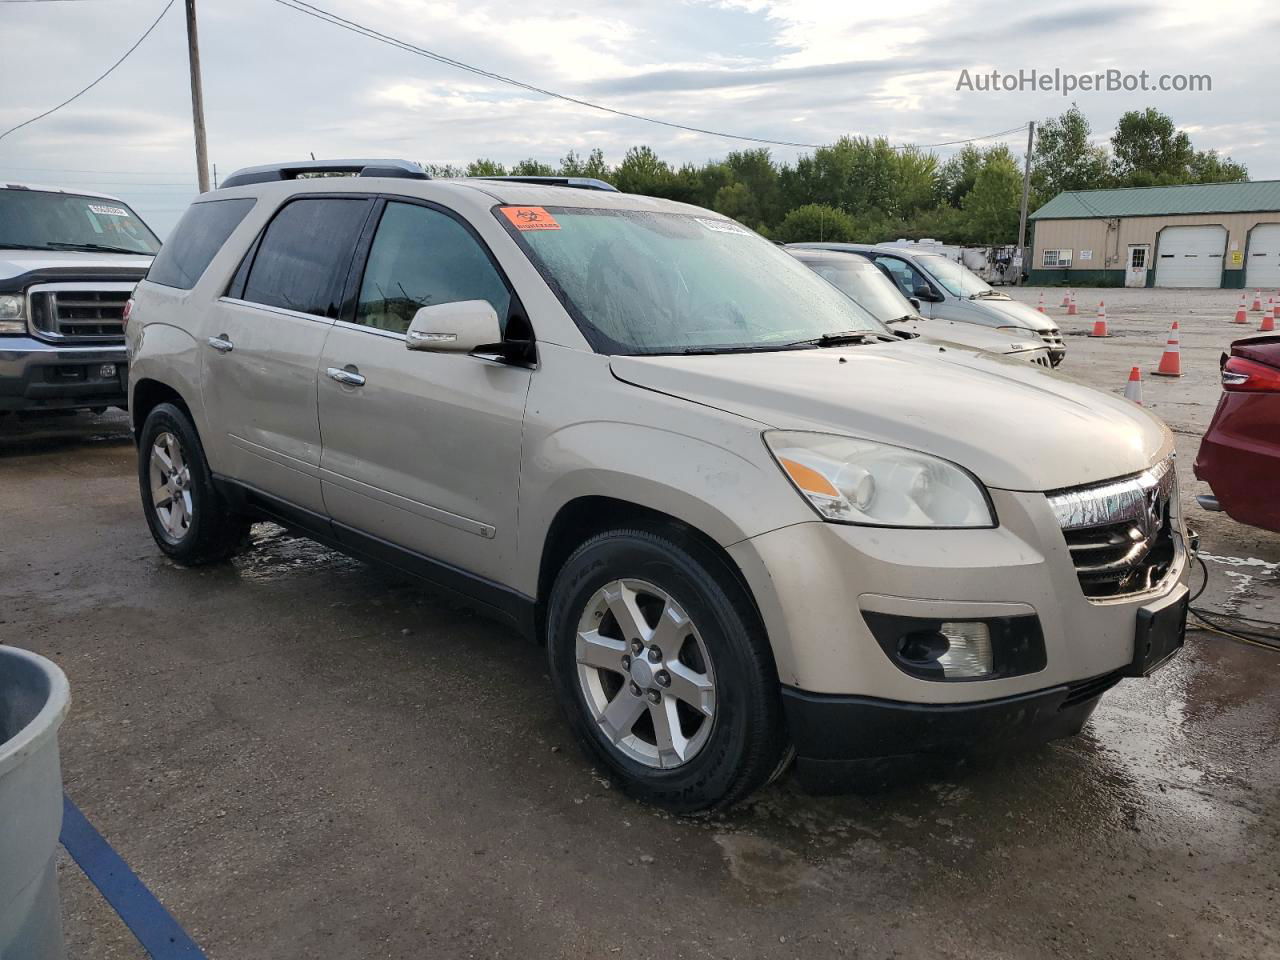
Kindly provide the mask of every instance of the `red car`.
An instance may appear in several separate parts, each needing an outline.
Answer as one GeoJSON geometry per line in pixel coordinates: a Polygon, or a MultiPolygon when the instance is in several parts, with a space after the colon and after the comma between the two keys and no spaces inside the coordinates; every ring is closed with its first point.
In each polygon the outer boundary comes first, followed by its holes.
{"type": "Polygon", "coordinates": [[[1223,356],[1222,371],[1223,395],[1201,444],[1194,467],[1196,477],[1209,483],[1214,495],[1198,497],[1201,506],[1210,510],[1223,510],[1237,521],[1280,533],[1280,335],[1273,334],[1240,339],[1231,344],[1231,354],[1223,356]]]}

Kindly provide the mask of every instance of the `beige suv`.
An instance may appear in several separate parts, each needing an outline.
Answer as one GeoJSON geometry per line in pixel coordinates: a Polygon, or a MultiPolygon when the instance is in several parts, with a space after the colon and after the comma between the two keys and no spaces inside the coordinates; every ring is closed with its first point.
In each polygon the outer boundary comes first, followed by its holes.
{"type": "Polygon", "coordinates": [[[783,250],[720,214],[615,190],[597,181],[433,180],[400,161],[265,166],[239,172],[191,206],[137,291],[126,330],[144,515],[161,550],[181,564],[217,562],[240,548],[251,520],[270,519],[359,557],[387,563],[463,595],[547,648],[551,676],[570,723],[592,757],[633,794],[682,812],[729,804],[771,779],[796,755],[803,780],[822,787],[905,754],[991,749],[1078,732],[1104,691],[1125,676],[1145,676],[1180,649],[1185,625],[1189,548],[1177,501],[1171,432],[1142,408],[1027,364],[923,341],[904,341],[783,250]]]}

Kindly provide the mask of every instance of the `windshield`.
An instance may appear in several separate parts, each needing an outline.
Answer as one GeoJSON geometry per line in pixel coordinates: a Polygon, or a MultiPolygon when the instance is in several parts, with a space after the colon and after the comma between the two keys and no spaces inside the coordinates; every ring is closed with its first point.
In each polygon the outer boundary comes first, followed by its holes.
{"type": "Polygon", "coordinates": [[[523,245],[597,351],[612,354],[645,354],[780,349],[827,335],[859,331],[888,336],[888,331],[873,317],[775,245],[730,220],[681,214],[565,207],[501,207],[497,214],[523,245]]]}
{"type": "Polygon", "coordinates": [[[67,250],[79,249],[152,255],[160,249],[160,243],[148,227],[127,207],[117,200],[24,189],[2,189],[0,193],[0,248],[67,250]]]}
{"type": "Polygon", "coordinates": [[[887,323],[916,315],[916,311],[895,285],[874,264],[857,257],[845,256],[838,259],[812,259],[799,258],[803,263],[881,321],[887,323]]]}
{"type": "Polygon", "coordinates": [[[964,266],[937,254],[915,255],[915,262],[930,274],[939,283],[952,294],[959,297],[966,297],[995,292],[987,283],[964,266]]]}

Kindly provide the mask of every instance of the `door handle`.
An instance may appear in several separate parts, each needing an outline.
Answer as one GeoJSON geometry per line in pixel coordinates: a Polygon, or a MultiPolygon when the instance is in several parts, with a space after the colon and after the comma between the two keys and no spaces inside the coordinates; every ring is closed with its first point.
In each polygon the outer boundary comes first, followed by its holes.
{"type": "Polygon", "coordinates": [[[223,334],[216,337],[212,337],[208,338],[207,342],[209,346],[222,353],[226,353],[232,351],[234,347],[233,343],[223,334]]]}
{"type": "Polygon", "coordinates": [[[332,367],[327,368],[327,375],[332,379],[340,383],[352,386],[363,386],[366,382],[366,378],[358,373],[347,369],[332,367]]]}

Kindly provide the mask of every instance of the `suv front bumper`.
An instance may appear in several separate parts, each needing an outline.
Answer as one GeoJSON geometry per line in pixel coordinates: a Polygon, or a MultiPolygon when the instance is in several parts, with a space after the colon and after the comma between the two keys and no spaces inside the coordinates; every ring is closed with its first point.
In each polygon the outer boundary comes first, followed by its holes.
{"type": "Polygon", "coordinates": [[[126,348],[124,344],[77,346],[57,346],[26,336],[2,336],[0,340],[0,412],[126,406],[128,377],[126,348]]]}
{"type": "Polygon", "coordinates": [[[1183,603],[1190,566],[1185,529],[1176,500],[1171,505],[1175,552],[1171,567],[1155,589],[1138,595],[1092,600],[1084,594],[1064,536],[1044,494],[991,489],[1000,525],[992,529],[920,530],[844,526],[817,521],[795,524],[728,547],[751,588],[770,638],[798,755],[819,761],[856,760],[942,750],[965,744],[978,747],[1063,736],[1078,729],[1113,680],[1134,673],[1141,611],[1183,603]],[[1044,652],[1031,666],[984,679],[942,680],[911,675],[890,657],[870,626],[867,614],[928,620],[985,621],[1036,617],[1044,652]]]}

